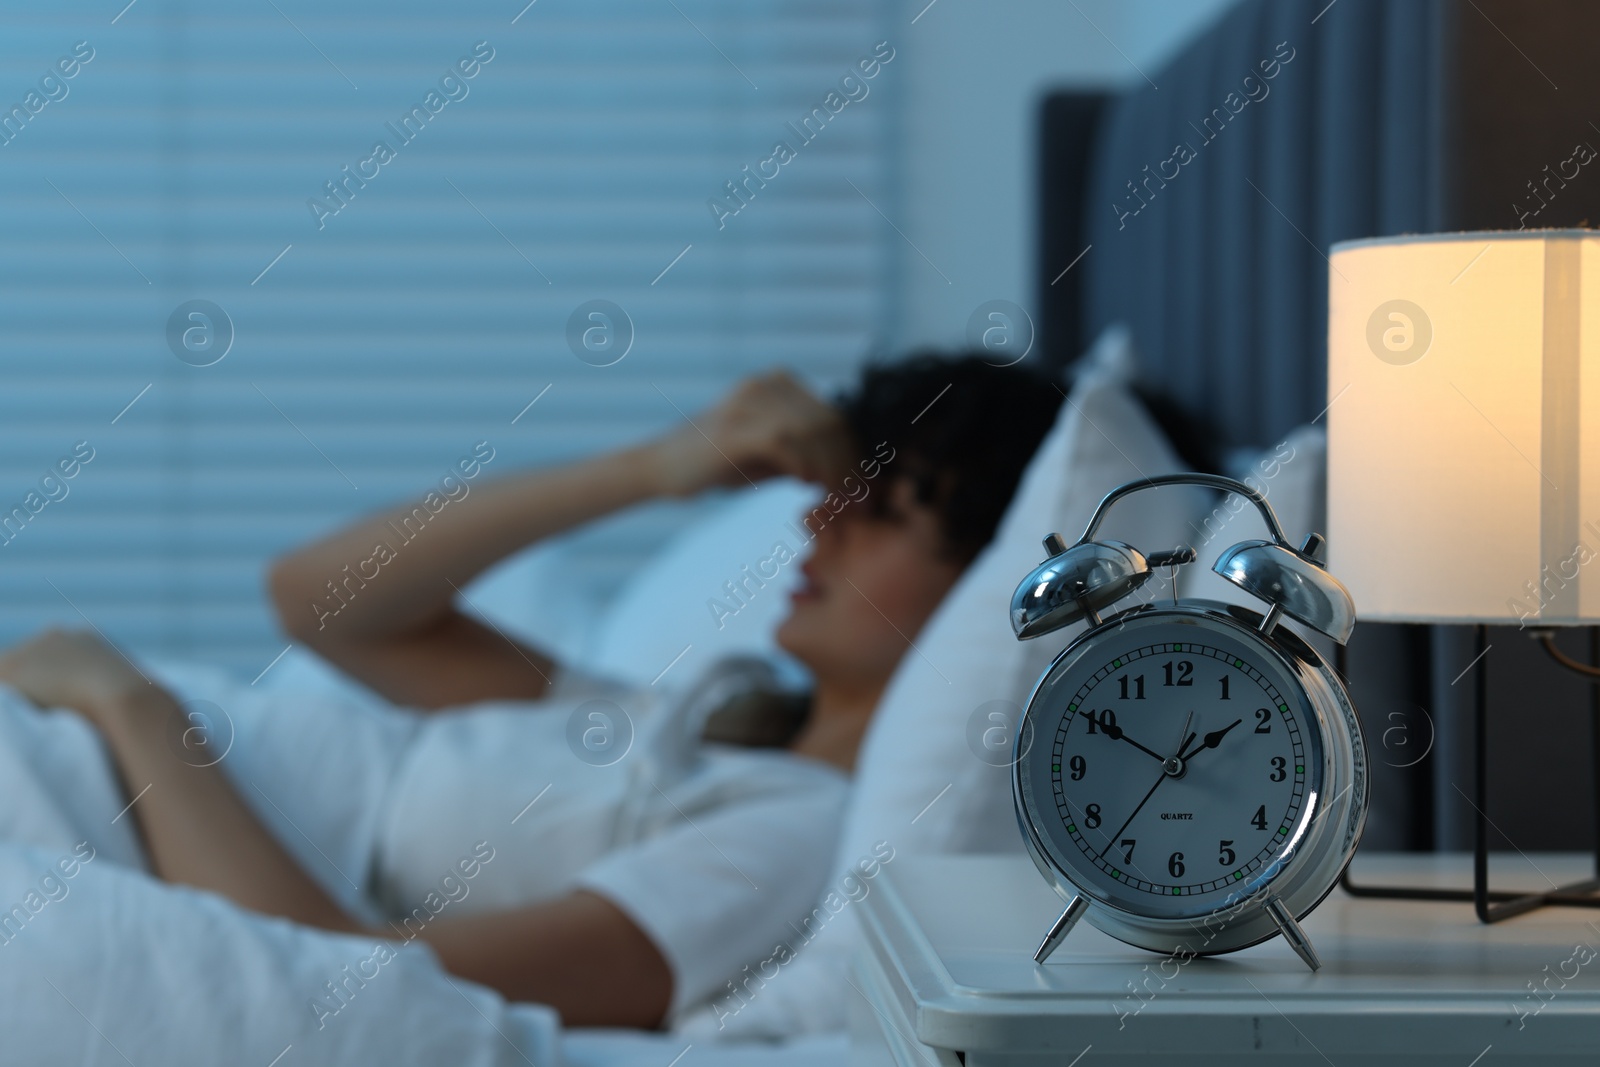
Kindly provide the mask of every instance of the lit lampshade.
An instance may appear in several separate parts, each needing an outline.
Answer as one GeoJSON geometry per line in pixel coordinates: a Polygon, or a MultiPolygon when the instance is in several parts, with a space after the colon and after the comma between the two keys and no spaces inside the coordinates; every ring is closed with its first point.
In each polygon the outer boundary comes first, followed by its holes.
{"type": "Polygon", "coordinates": [[[1329,567],[1350,589],[1360,618],[1389,621],[1571,625],[1600,622],[1600,231],[1550,230],[1447,234],[1347,242],[1335,245],[1330,258],[1328,528],[1329,567]]]}

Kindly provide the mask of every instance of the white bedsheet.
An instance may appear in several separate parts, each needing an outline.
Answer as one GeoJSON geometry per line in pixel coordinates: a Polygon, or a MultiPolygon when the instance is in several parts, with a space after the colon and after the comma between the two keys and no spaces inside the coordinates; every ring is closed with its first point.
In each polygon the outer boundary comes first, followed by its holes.
{"type": "MultiPolygon", "coordinates": [[[[0,1064],[159,1063],[176,1066],[222,1063],[341,1064],[593,1065],[664,1067],[682,1052],[678,1067],[808,1067],[845,1061],[844,1036],[785,1045],[722,1045],[666,1035],[587,1030],[562,1037],[555,1015],[541,1006],[509,1004],[491,990],[446,975],[427,946],[329,934],[247,912],[214,895],[153,880],[102,743],[82,719],[69,711],[42,712],[0,684],[0,991],[6,1005],[0,1064]]],[[[304,727],[291,762],[275,757],[253,736],[254,717],[241,700],[283,707],[284,693],[241,695],[238,685],[219,673],[167,664],[152,672],[186,698],[223,697],[239,732],[226,766],[243,795],[322,884],[348,907],[361,907],[369,873],[357,858],[369,855],[374,826],[359,815],[388,784],[379,777],[328,774],[339,753],[317,743],[317,701],[341,698],[309,693],[292,714],[304,727]],[[353,814],[347,821],[317,819],[316,841],[302,832],[312,809],[329,805],[353,814]]],[[[374,717],[362,745],[402,746],[410,735],[388,717],[374,717]]],[[[327,711],[346,716],[360,713],[347,705],[327,711]]]]}

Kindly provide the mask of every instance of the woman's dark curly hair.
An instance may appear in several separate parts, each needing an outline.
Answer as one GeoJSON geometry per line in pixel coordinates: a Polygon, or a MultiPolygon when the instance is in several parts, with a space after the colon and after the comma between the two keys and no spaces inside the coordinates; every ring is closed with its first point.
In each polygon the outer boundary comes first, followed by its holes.
{"type": "MultiPolygon", "coordinates": [[[[1051,426],[1064,396],[1049,377],[1021,366],[995,366],[978,353],[917,351],[897,361],[868,365],[856,390],[840,398],[838,405],[863,456],[885,441],[896,452],[883,471],[892,480],[910,479],[919,502],[936,510],[950,555],[967,563],[991,540],[1028,463],[1051,426]]],[[[867,498],[868,506],[883,514],[890,494],[876,491],[867,498]]]]}

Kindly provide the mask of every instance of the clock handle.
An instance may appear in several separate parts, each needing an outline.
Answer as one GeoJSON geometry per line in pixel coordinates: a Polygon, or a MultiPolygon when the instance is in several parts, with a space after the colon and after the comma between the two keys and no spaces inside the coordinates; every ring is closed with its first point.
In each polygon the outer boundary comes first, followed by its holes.
{"type": "Polygon", "coordinates": [[[1089,900],[1081,894],[1074,897],[1060,916],[1055,922],[1034,955],[1034,959],[1037,964],[1043,964],[1065,939],[1088,908],[1089,900]]]}
{"type": "MultiPolygon", "coordinates": [[[[1099,503],[1078,546],[1063,551],[1077,554],[1093,538],[1111,505],[1121,498],[1142,489],[1173,485],[1198,485],[1236,494],[1254,503],[1269,533],[1269,540],[1248,540],[1225,550],[1212,567],[1215,572],[1270,606],[1260,626],[1261,634],[1269,634],[1284,613],[1343,644],[1349,639],[1356,620],[1354,603],[1347,589],[1319,563],[1317,557],[1324,539],[1312,533],[1298,549],[1289,543],[1265,494],[1242,482],[1219,475],[1189,473],[1158,476],[1124,484],[1110,492],[1099,503]]],[[[1147,576],[1141,573],[1115,587],[1100,574],[1101,584],[1114,589],[1117,599],[1131,591],[1147,576]]],[[[1103,564],[1098,557],[1083,560],[1084,566],[1103,564]]],[[[1145,569],[1157,565],[1153,558],[1145,557],[1145,569]]],[[[1017,606],[1013,603],[1014,629],[1017,606]]]]}
{"type": "Polygon", "coordinates": [[[1309,939],[1292,914],[1279,898],[1274,896],[1266,903],[1266,911],[1278,927],[1285,940],[1313,972],[1320,969],[1321,963],[1309,939]]]}
{"type": "Polygon", "coordinates": [[[1288,547],[1287,539],[1265,495],[1243,482],[1223,476],[1201,473],[1181,473],[1150,477],[1127,483],[1111,491],[1101,500],[1089,522],[1080,543],[1091,541],[1110,506],[1123,497],[1140,490],[1171,485],[1195,485],[1217,489],[1243,497],[1251,501],[1258,509],[1273,540],[1288,547]]]}

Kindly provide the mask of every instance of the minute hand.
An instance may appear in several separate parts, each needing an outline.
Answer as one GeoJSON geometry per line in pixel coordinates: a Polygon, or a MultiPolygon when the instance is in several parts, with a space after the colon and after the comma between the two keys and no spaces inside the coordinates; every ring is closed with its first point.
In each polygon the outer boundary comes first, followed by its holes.
{"type": "Polygon", "coordinates": [[[1180,753],[1179,758],[1185,760],[1192,758],[1201,751],[1218,747],[1227,733],[1242,723],[1242,717],[1226,727],[1210,732],[1204,736],[1200,745],[1191,753],[1180,753]]]}
{"type": "Polygon", "coordinates": [[[1096,721],[1105,735],[1112,740],[1122,740],[1159,761],[1164,761],[1165,757],[1131,738],[1113,721],[1108,721],[1104,719],[1096,720],[1091,716],[1091,721],[1096,721]]]}

